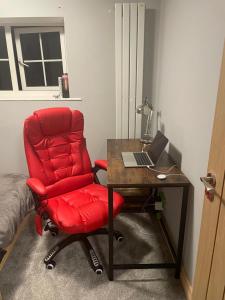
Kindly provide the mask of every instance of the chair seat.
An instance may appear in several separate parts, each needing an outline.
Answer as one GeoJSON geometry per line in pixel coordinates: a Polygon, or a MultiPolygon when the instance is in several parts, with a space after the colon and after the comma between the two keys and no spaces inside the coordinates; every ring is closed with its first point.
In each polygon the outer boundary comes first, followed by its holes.
{"type": "MultiPolygon", "coordinates": [[[[107,224],[108,220],[108,190],[104,186],[97,184],[91,184],[84,187],[74,191],[55,197],[43,201],[42,209],[47,212],[51,220],[56,224],[58,228],[64,232],[69,234],[84,233],[90,232],[98,229],[107,224]]],[[[113,197],[113,215],[115,216],[119,213],[124,201],[122,197],[118,193],[114,192],[113,197]]]]}

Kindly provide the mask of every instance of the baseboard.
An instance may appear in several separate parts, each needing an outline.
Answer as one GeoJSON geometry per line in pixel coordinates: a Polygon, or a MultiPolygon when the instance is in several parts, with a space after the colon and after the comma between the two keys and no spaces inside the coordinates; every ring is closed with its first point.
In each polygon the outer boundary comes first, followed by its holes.
{"type": "Polygon", "coordinates": [[[188,278],[183,266],[181,268],[180,279],[182,286],[183,286],[186,297],[187,300],[191,300],[192,298],[192,286],[188,278]]]}
{"type": "MultiPolygon", "coordinates": [[[[22,222],[19,226],[14,238],[10,245],[5,249],[7,251],[2,260],[0,264],[0,271],[2,270],[7,260],[10,255],[17,240],[27,224],[29,219],[31,215],[31,213],[28,213],[25,217],[22,222]]],[[[0,300],[1,300],[1,293],[0,295],[0,300]]]]}

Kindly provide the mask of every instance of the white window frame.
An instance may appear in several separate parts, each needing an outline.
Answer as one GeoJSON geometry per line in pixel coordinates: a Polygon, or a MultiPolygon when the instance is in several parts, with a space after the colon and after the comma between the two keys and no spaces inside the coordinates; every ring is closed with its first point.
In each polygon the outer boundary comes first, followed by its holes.
{"type": "MultiPolygon", "coordinates": [[[[14,55],[12,39],[11,32],[11,28],[10,26],[0,25],[4,27],[5,32],[6,44],[8,55],[8,59],[0,59],[0,61],[8,61],[9,63],[11,79],[12,87],[13,91],[17,91],[19,90],[18,86],[18,82],[16,70],[14,55]]],[[[3,91],[6,92],[12,92],[10,91],[3,91]]]]}
{"type": "MultiPolygon", "coordinates": [[[[0,90],[0,101],[35,101],[58,101],[84,101],[83,97],[78,97],[62,98],[59,93],[59,87],[55,90],[48,90],[44,89],[38,90],[35,87],[35,90],[19,90],[17,74],[16,67],[17,62],[15,60],[13,45],[13,39],[11,30],[13,26],[15,31],[16,27],[22,29],[34,28],[34,26],[41,27],[42,29],[47,28],[55,28],[59,27],[63,30],[63,34],[64,34],[65,26],[63,18],[59,17],[39,18],[31,18],[27,17],[25,18],[0,18],[0,26],[4,27],[5,31],[6,43],[8,52],[8,56],[12,83],[12,90],[0,90]]],[[[62,54],[64,57],[64,61],[66,65],[66,61],[65,57],[66,41],[64,35],[63,38],[61,41],[61,45],[63,45],[62,54]]],[[[65,72],[68,72],[68,66],[65,67],[65,72]]]]}
{"type": "Polygon", "coordinates": [[[46,77],[44,63],[47,62],[58,62],[58,61],[62,62],[63,72],[63,73],[67,73],[65,50],[64,27],[55,26],[53,27],[32,27],[16,28],[14,29],[16,46],[17,54],[19,63],[19,69],[22,87],[23,92],[24,91],[54,91],[58,90],[58,86],[46,86],[46,77]],[[20,39],[20,34],[25,34],[34,33],[39,33],[39,38],[41,53],[41,60],[24,60],[22,55],[22,51],[20,39]],[[41,35],[44,32],[59,32],[60,36],[60,41],[62,58],[60,59],[44,59],[42,46],[41,35]],[[33,62],[41,62],[42,64],[44,78],[45,86],[39,86],[29,87],[26,85],[26,81],[24,67],[25,67],[22,63],[27,64],[33,62]]]}

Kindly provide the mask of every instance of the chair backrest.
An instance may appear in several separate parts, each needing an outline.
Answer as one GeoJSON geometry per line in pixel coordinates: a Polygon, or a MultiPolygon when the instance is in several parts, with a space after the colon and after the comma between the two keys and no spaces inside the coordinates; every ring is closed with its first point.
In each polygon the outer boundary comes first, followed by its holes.
{"type": "MultiPolygon", "coordinates": [[[[86,142],[83,133],[84,122],[82,113],[79,111],[64,107],[65,108],[53,108],[43,109],[36,111],[29,117],[25,120],[24,127],[24,140],[26,157],[30,176],[40,179],[51,190],[59,189],[62,193],[62,187],[64,192],[71,190],[71,185],[73,186],[83,181],[89,183],[89,181],[93,181],[93,175],[91,169],[91,164],[88,152],[86,148],[86,142]]],[[[58,194],[60,191],[54,191],[53,194],[58,194]]]]}

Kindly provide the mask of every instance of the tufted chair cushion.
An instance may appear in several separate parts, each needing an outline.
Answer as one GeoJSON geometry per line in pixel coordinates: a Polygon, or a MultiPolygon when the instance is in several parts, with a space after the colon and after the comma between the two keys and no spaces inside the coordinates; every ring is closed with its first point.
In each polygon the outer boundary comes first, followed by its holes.
{"type": "MultiPolygon", "coordinates": [[[[107,224],[108,218],[108,192],[106,188],[98,184],[91,184],[77,190],[48,199],[43,201],[43,205],[45,206],[45,210],[50,218],[54,221],[58,228],[64,232],[69,234],[86,232],[85,233],[93,231],[107,224]]],[[[122,197],[118,194],[114,192],[113,211],[114,216],[118,214],[122,205],[123,201],[122,197]]]]}
{"type": "MultiPolygon", "coordinates": [[[[83,134],[83,126],[84,122],[82,113],[78,111],[73,111],[68,108],[52,108],[49,114],[49,110],[45,109],[37,111],[25,121],[24,130],[25,149],[28,162],[29,172],[31,176],[40,179],[50,189],[55,189],[54,184],[59,182],[60,180],[64,180],[64,185],[68,183],[74,186],[79,181],[78,188],[83,177],[86,185],[88,176],[89,180],[89,183],[93,181],[93,177],[91,173],[91,165],[89,156],[86,147],[86,143],[83,134]],[[78,181],[74,176],[80,176],[78,181]]],[[[70,190],[66,189],[63,191],[66,192],[70,190]]]]}

